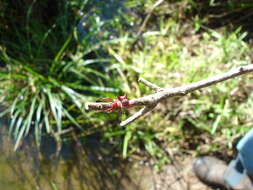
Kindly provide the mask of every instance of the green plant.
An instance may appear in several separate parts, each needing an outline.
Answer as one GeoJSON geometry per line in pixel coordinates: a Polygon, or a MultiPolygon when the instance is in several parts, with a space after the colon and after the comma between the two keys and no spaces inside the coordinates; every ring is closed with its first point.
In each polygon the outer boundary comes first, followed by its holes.
{"type": "MultiPolygon", "coordinates": [[[[92,43],[91,39],[98,35],[99,29],[97,20],[91,20],[91,25],[94,29],[83,39],[80,39],[76,30],[76,24],[80,16],[73,14],[76,8],[84,8],[87,6],[85,1],[74,0],[69,3],[62,1],[54,5],[56,10],[62,10],[57,12],[57,16],[47,17],[48,20],[43,20],[39,14],[44,4],[51,2],[45,2],[26,5],[23,10],[26,14],[22,16],[21,24],[15,18],[11,20],[6,24],[9,28],[1,28],[1,33],[5,35],[1,37],[0,51],[1,49],[0,60],[5,66],[0,70],[1,82],[1,92],[2,100],[8,108],[0,115],[9,114],[11,119],[10,124],[10,134],[12,134],[16,142],[15,149],[19,147],[22,139],[32,131],[35,135],[38,146],[44,133],[53,135],[59,140],[62,134],[70,129],[85,131],[86,129],[94,127],[89,124],[95,125],[97,118],[92,118],[93,113],[84,113],[84,103],[93,97],[106,96],[119,93],[119,88],[114,79],[110,79],[108,73],[105,76],[106,70],[106,66],[110,63],[110,59],[105,57],[105,53],[102,49],[105,43],[112,43],[101,36],[101,40],[92,43]]],[[[13,15],[6,15],[6,19],[13,15]]]]}
{"type": "MultiPolygon", "coordinates": [[[[227,147],[231,148],[236,138],[245,133],[250,127],[252,123],[249,117],[252,113],[251,93],[243,88],[250,84],[248,78],[242,81],[238,79],[211,87],[206,90],[195,92],[185,97],[176,97],[168,100],[157,107],[156,111],[135,123],[123,128],[117,126],[121,114],[93,113],[83,113],[83,106],[85,101],[102,97],[113,97],[127,93],[130,98],[150,93],[150,89],[137,83],[137,78],[141,76],[162,87],[171,87],[189,83],[206,78],[235,66],[246,64],[250,61],[250,47],[244,40],[247,34],[240,28],[232,32],[225,27],[213,30],[205,26],[209,24],[210,18],[199,13],[200,2],[192,0],[181,0],[173,2],[164,2],[153,11],[151,18],[147,24],[141,38],[137,38],[137,46],[133,45],[135,33],[126,29],[134,23],[141,24],[150,9],[157,1],[153,0],[145,1],[128,0],[126,4],[135,11],[136,17],[124,15],[120,16],[105,15],[113,20],[101,19],[102,9],[94,6],[102,2],[97,0],[91,1],[72,0],[59,2],[56,9],[57,14],[44,20],[40,16],[35,14],[33,5],[25,6],[21,12],[28,13],[20,17],[20,13],[13,11],[13,20],[6,12],[8,6],[0,4],[0,19],[6,25],[0,25],[1,37],[1,48],[0,61],[5,66],[0,71],[1,80],[0,85],[1,100],[10,108],[1,114],[9,113],[12,121],[11,126],[17,148],[23,137],[34,131],[38,145],[44,133],[49,133],[57,138],[65,132],[72,130],[84,131],[105,125],[103,136],[106,140],[110,139],[121,150],[124,158],[143,149],[158,160],[166,160],[164,151],[170,151],[187,150],[194,147],[197,152],[216,151],[227,147]],[[81,18],[80,14],[86,14],[85,35],[80,39],[76,26],[81,18]],[[206,144],[202,149],[200,145],[206,144]]],[[[210,1],[208,8],[221,5],[221,1],[210,1]]],[[[101,7],[106,7],[104,1],[101,7]]],[[[43,1],[42,6],[48,1],[43,1]]]]}
{"type": "MultiPolygon", "coordinates": [[[[129,93],[132,97],[138,97],[150,93],[150,89],[144,86],[136,84],[139,76],[143,77],[161,87],[174,87],[200,80],[228,70],[239,65],[244,65],[250,63],[250,47],[245,41],[247,34],[239,28],[232,32],[225,28],[219,31],[208,28],[202,25],[209,21],[198,18],[198,25],[196,30],[196,21],[194,20],[183,25],[174,18],[165,18],[161,16],[157,28],[148,28],[143,34],[143,39],[139,41],[141,45],[133,49],[129,43],[119,43],[110,47],[110,53],[115,59],[113,67],[120,71],[125,82],[125,91],[129,93]]],[[[232,148],[232,145],[238,137],[247,131],[249,127],[242,129],[249,122],[244,119],[248,113],[241,109],[237,111],[236,107],[245,105],[247,103],[234,101],[242,86],[249,84],[247,76],[242,85],[239,78],[190,94],[184,97],[176,97],[165,101],[151,114],[123,129],[118,129],[119,134],[123,136],[122,144],[124,157],[137,151],[141,143],[152,156],[158,155],[158,151],[152,151],[156,145],[161,149],[169,149],[173,147],[175,151],[184,149],[198,149],[199,152],[216,151],[227,148],[232,148]],[[150,129],[152,129],[152,138],[147,138],[150,134],[150,129]],[[231,95],[232,91],[238,92],[231,95]],[[205,142],[208,145],[202,146],[205,142]],[[213,142],[208,144],[209,140],[213,142]]],[[[247,91],[245,96],[244,102],[249,99],[250,92],[247,91]]],[[[126,39],[130,39],[130,33],[123,34],[126,39]]]]}

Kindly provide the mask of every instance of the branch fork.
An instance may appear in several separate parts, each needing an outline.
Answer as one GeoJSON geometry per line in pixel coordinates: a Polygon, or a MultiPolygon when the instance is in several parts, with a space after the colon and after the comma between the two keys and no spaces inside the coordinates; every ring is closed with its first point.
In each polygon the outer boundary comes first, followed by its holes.
{"type": "MultiPolygon", "coordinates": [[[[134,106],[144,106],[144,107],[124,121],[120,122],[120,126],[125,126],[147,113],[151,111],[155,108],[158,103],[167,98],[175,96],[183,96],[188,94],[189,93],[215,84],[247,73],[253,72],[253,64],[248,64],[250,65],[241,66],[237,68],[231,70],[225,73],[221,74],[196,82],[178,87],[172,88],[162,88],[142,78],[139,79],[139,82],[143,83],[143,84],[152,89],[156,92],[155,93],[139,98],[129,100],[129,104],[133,105],[134,106]]],[[[85,109],[88,110],[104,110],[109,108],[113,105],[111,103],[97,102],[89,102],[85,104],[85,109]]]]}

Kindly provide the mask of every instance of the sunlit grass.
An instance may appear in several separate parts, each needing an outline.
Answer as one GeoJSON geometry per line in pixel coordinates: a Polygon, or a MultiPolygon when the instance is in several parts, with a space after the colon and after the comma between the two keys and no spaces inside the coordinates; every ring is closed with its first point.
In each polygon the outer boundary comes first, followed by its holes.
{"type": "MultiPolygon", "coordinates": [[[[154,10],[152,18],[146,26],[140,39],[137,39],[137,45],[132,42],[136,40],[136,29],[129,31],[130,26],[139,26],[156,1],[127,1],[125,5],[136,10],[136,16],[124,14],[118,9],[122,15],[117,15],[112,21],[102,20],[99,16],[101,9],[96,10],[91,1],[72,0],[65,4],[60,13],[50,25],[44,25],[33,18],[33,7],[28,7],[24,23],[25,27],[21,29],[14,25],[10,33],[0,26],[1,31],[6,33],[0,45],[0,61],[6,65],[0,72],[1,81],[0,86],[1,100],[9,109],[1,114],[8,113],[11,118],[10,131],[16,141],[16,148],[20,145],[24,137],[30,133],[34,133],[38,145],[43,134],[57,135],[66,129],[75,129],[81,137],[83,131],[103,126],[96,131],[101,132],[101,137],[111,142],[122,151],[123,157],[146,150],[147,153],[162,163],[168,161],[167,153],[181,151],[192,146],[196,149],[195,153],[204,153],[210,151],[220,151],[226,148],[231,149],[234,142],[251,127],[252,106],[249,77],[238,78],[190,94],[184,97],[177,97],[167,100],[156,108],[152,113],[128,126],[122,128],[118,126],[118,121],[125,118],[137,110],[131,109],[121,116],[119,112],[115,114],[84,112],[83,104],[87,101],[95,101],[100,97],[115,97],[120,94],[127,93],[129,98],[138,97],[151,93],[151,90],[136,82],[140,76],[162,87],[173,87],[197,81],[227,71],[236,66],[250,64],[250,47],[244,40],[248,34],[239,29],[232,31],[225,27],[215,30],[205,26],[209,18],[202,18],[197,15],[187,19],[188,14],[197,8],[197,2],[190,0],[184,0],[171,3],[165,2],[154,10]],[[79,22],[83,14],[87,14],[85,28],[79,22]],[[78,27],[87,32],[82,36],[78,27]],[[93,7],[88,14],[85,7],[93,7]]],[[[8,23],[5,15],[1,14],[1,19],[8,23]]]]}
{"type": "MultiPolygon", "coordinates": [[[[250,48],[244,40],[247,34],[239,29],[235,31],[229,31],[225,28],[215,31],[201,25],[202,32],[194,32],[195,23],[188,22],[184,28],[173,19],[161,19],[159,29],[153,30],[148,29],[143,35],[142,48],[135,48],[133,51],[131,45],[122,43],[114,46],[111,55],[115,57],[115,63],[125,75],[128,86],[126,86],[124,90],[130,93],[130,97],[139,97],[153,92],[151,90],[136,82],[138,77],[142,77],[162,87],[174,87],[204,79],[227,71],[240,65],[245,65],[250,63],[250,48]],[[190,28],[193,33],[188,33],[190,28]]],[[[234,142],[247,131],[252,123],[249,118],[252,113],[252,106],[249,102],[250,90],[243,86],[250,86],[249,76],[243,76],[190,94],[185,97],[172,98],[172,100],[167,100],[147,116],[126,127],[125,136],[123,143],[123,156],[129,153],[139,151],[131,144],[143,145],[149,154],[155,157],[163,152],[159,147],[166,146],[169,151],[178,151],[178,147],[187,147],[189,143],[194,145],[196,150],[201,153],[208,152],[219,151],[226,148],[231,149],[234,142]],[[159,153],[154,154],[156,149],[160,149],[159,153]],[[244,93],[241,102],[239,97],[244,93]],[[188,138],[193,135],[197,135],[190,139],[188,138]],[[208,143],[212,138],[212,144],[208,143]],[[197,139],[202,139],[197,143],[197,139]]]]}

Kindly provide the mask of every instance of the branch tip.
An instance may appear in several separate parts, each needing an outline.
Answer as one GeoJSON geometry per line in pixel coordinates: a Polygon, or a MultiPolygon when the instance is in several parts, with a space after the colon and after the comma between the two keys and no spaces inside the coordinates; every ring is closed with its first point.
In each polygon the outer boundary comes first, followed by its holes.
{"type": "Polygon", "coordinates": [[[89,103],[85,103],[85,106],[84,107],[87,112],[89,109],[89,103]]]}
{"type": "Polygon", "coordinates": [[[134,121],[140,117],[144,115],[149,112],[155,108],[157,104],[150,104],[152,105],[148,105],[141,109],[137,112],[135,113],[127,119],[126,120],[121,122],[120,125],[122,127],[127,125],[134,121]]]}
{"type": "Polygon", "coordinates": [[[152,89],[156,91],[161,91],[164,89],[160,87],[155,84],[152,83],[141,77],[140,77],[138,81],[139,82],[143,83],[143,84],[152,89]]]}

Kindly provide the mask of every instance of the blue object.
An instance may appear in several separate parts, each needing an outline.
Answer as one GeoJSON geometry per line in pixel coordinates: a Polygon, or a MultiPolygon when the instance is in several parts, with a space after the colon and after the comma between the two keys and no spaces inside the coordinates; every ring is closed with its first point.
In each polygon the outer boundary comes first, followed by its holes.
{"type": "Polygon", "coordinates": [[[242,183],[244,178],[248,176],[252,179],[253,179],[253,129],[251,129],[240,141],[237,146],[238,154],[236,159],[231,161],[227,170],[226,170],[224,178],[225,178],[225,182],[231,187],[235,187],[242,183]]]}

